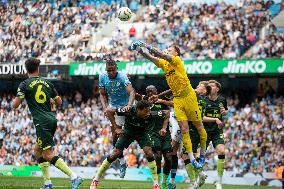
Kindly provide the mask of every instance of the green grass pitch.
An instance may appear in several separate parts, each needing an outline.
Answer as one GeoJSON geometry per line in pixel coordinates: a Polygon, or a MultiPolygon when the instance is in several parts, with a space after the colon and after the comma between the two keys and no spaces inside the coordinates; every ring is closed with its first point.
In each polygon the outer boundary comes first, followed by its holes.
{"type": "MultiPolygon", "coordinates": [[[[38,189],[42,186],[43,180],[42,182],[42,178],[36,177],[15,177],[1,176],[0,179],[0,189],[38,189]]],[[[118,181],[108,180],[104,180],[100,182],[99,189],[151,189],[153,185],[149,182],[129,181],[118,181]]],[[[56,178],[52,179],[54,189],[70,189],[70,180],[68,179],[63,179],[56,178]]],[[[239,186],[227,185],[223,185],[223,189],[276,189],[276,187],[253,186],[239,186]]],[[[91,180],[83,180],[85,181],[81,184],[80,189],[89,189],[89,187],[91,180]]],[[[177,189],[187,189],[187,184],[178,184],[177,189]]],[[[205,185],[201,188],[204,189],[215,189],[214,185],[205,185]]]]}

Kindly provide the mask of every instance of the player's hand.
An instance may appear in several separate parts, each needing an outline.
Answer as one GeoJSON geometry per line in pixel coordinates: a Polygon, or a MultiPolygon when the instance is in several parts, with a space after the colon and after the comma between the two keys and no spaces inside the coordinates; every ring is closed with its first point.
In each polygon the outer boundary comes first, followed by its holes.
{"type": "Polygon", "coordinates": [[[121,128],[117,128],[115,129],[115,133],[117,136],[121,135],[122,131],[122,129],[121,128]]]}
{"type": "Polygon", "coordinates": [[[131,106],[128,105],[124,107],[123,106],[122,111],[127,112],[130,110],[131,106]]]}
{"type": "Polygon", "coordinates": [[[163,138],[165,136],[167,131],[165,130],[167,129],[162,128],[159,132],[159,133],[163,138]]]}
{"type": "Polygon", "coordinates": [[[154,103],[159,99],[158,96],[159,95],[151,95],[153,96],[149,97],[149,101],[152,103],[154,103]]]}
{"type": "Polygon", "coordinates": [[[162,99],[158,99],[154,102],[156,103],[160,104],[158,103],[163,103],[163,100],[162,99]]]}
{"type": "Polygon", "coordinates": [[[226,116],[227,113],[225,108],[223,107],[220,108],[220,114],[221,112],[222,116],[226,116]]]}
{"type": "Polygon", "coordinates": [[[138,46],[136,42],[137,41],[133,42],[132,42],[129,48],[130,51],[132,51],[136,50],[137,46],[138,46]]]}
{"type": "Polygon", "coordinates": [[[216,119],[216,124],[217,124],[219,129],[220,129],[224,126],[223,125],[222,121],[217,118],[216,119]]]}
{"type": "Polygon", "coordinates": [[[139,40],[135,42],[137,43],[136,44],[141,47],[144,46],[146,46],[146,43],[143,42],[145,41],[139,40]]]}

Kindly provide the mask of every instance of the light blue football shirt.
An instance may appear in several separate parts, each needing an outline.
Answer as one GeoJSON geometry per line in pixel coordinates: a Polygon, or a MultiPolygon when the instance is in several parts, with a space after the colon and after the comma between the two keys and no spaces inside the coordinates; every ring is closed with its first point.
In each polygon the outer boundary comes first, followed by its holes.
{"type": "Polygon", "coordinates": [[[101,74],[99,77],[99,88],[106,90],[107,93],[109,98],[109,102],[110,106],[118,108],[118,107],[122,107],[127,105],[128,103],[129,96],[125,88],[126,86],[131,85],[131,83],[126,74],[122,72],[118,71],[116,78],[113,79],[109,78],[108,74],[106,73],[101,74]]]}

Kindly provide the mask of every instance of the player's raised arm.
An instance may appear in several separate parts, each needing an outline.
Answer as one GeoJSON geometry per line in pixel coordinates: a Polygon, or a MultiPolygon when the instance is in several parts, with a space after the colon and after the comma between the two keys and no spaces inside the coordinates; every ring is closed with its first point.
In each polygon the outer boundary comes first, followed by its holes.
{"type": "Polygon", "coordinates": [[[146,45],[146,47],[149,51],[151,53],[155,56],[168,61],[169,62],[173,61],[172,60],[172,55],[170,55],[159,50],[158,48],[152,47],[152,45],[146,45]]]}
{"type": "Polygon", "coordinates": [[[152,55],[148,52],[143,49],[144,48],[137,47],[137,51],[145,58],[149,60],[154,63],[157,67],[161,67],[159,63],[159,59],[152,55]]]}

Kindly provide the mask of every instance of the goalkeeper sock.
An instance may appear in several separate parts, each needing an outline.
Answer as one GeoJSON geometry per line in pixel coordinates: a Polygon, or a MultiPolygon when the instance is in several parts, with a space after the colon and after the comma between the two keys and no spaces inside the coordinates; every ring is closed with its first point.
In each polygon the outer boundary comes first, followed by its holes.
{"type": "Polygon", "coordinates": [[[51,184],[51,182],[49,172],[49,164],[50,166],[49,162],[48,162],[42,157],[37,161],[39,162],[39,166],[40,166],[42,172],[45,185],[51,184]]]}
{"type": "Polygon", "coordinates": [[[221,183],[222,183],[222,178],[224,170],[225,159],[225,155],[218,155],[217,167],[218,177],[218,182],[221,183]]]}
{"type": "Polygon", "coordinates": [[[207,135],[206,131],[203,127],[202,129],[198,130],[198,132],[200,136],[200,145],[201,149],[200,151],[200,155],[205,155],[206,149],[207,135]]]}
{"type": "Polygon", "coordinates": [[[71,179],[72,180],[77,178],[77,176],[68,166],[64,161],[63,159],[58,157],[59,156],[54,156],[51,161],[50,163],[54,165],[57,168],[70,177],[71,179]]]}
{"type": "Polygon", "coordinates": [[[157,167],[155,160],[154,160],[150,162],[148,162],[148,165],[150,169],[150,171],[152,175],[154,182],[154,184],[158,184],[158,180],[157,167]]]}
{"type": "Polygon", "coordinates": [[[120,165],[126,164],[126,161],[124,157],[122,157],[119,159],[120,165]]]}
{"type": "Polygon", "coordinates": [[[186,152],[191,153],[192,153],[192,144],[191,139],[189,133],[190,132],[185,132],[187,133],[182,133],[182,139],[183,145],[185,148],[186,152]]]}
{"type": "Polygon", "coordinates": [[[99,169],[95,177],[95,180],[99,181],[99,179],[103,176],[106,171],[110,166],[112,164],[107,160],[109,159],[105,159],[99,169]]]}

